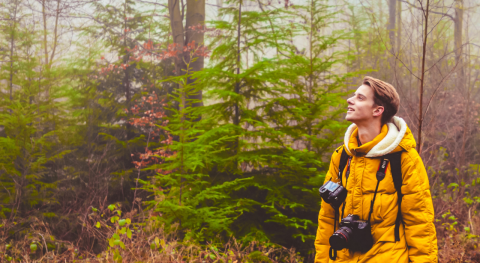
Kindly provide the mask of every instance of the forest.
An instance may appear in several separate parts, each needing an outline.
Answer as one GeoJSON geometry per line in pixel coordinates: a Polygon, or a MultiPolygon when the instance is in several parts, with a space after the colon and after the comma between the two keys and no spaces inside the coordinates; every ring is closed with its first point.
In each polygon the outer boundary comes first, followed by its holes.
{"type": "Polygon", "coordinates": [[[393,85],[402,99],[398,115],[404,119],[413,133],[427,172],[433,200],[440,262],[479,262],[480,146],[480,63],[480,3],[474,0],[106,0],[1,0],[0,8],[0,262],[313,262],[315,252],[314,243],[321,200],[318,189],[323,183],[333,151],[342,144],[345,130],[351,124],[345,120],[348,97],[361,85],[364,75],[379,78],[393,85]]]}

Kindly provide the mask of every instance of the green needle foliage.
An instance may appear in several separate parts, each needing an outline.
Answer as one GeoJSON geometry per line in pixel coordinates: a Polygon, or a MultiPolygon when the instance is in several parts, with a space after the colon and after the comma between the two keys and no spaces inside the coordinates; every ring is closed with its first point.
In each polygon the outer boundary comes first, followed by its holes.
{"type": "Polygon", "coordinates": [[[198,91],[198,80],[190,83],[186,80],[195,79],[196,75],[190,71],[190,64],[195,60],[190,57],[191,62],[187,62],[187,70],[184,75],[170,78],[166,80],[178,84],[178,88],[171,94],[170,107],[166,109],[172,112],[171,116],[166,118],[168,125],[158,127],[167,131],[169,135],[178,138],[178,140],[171,140],[157,151],[164,162],[152,166],[146,169],[154,169],[159,172],[150,182],[142,181],[145,189],[153,192],[155,199],[146,202],[149,207],[162,214],[161,220],[171,226],[179,225],[185,235],[185,239],[193,239],[199,241],[214,240],[217,234],[231,234],[229,228],[234,219],[239,216],[244,208],[236,204],[237,200],[231,197],[231,193],[241,186],[245,179],[221,182],[212,182],[209,178],[209,172],[216,160],[210,159],[212,154],[223,152],[217,147],[223,143],[214,141],[219,137],[204,128],[212,125],[212,119],[207,118],[197,119],[206,109],[190,107],[198,101],[185,99],[198,91]]]}
{"type": "MultiPolygon", "coordinates": [[[[238,23],[238,8],[224,8],[224,13],[231,16],[233,21],[213,23],[220,32],[211,46],[212,54],[209,67],[200,72],[189,72],[184,76],[172,79],[179,87],[172,97],[180,106],[168,120],[167,131],[180,139],[161,149],[172,154],[163,164],[150,167],[164,171],[153,177],[152,183],[144,182],[145,188],[153,192],[156,199],[148,202],[149,206],[162,214],[162,220],[169,225],[176,222],[188,237],[203,241],[218,237],[224,241],[232,235],[239,237],[246,243],[256,240],[278,244],[289,247],[293,244],[305,254],[312,249],[320,200],[317,190],[323,181],[331,152],[339,142],[339,132],[346,127],[339,114],[345,111],[343,105],[343,83],[348,75],[337,75],[331,73],[347,60],[347,54],[329,51],[348,37],[344,32],[335,32],[325,37],[320,32],[332,18],[327,11],[331,8],[320,1],[313,1],[307,6],[299,6],[294,10],[279,9],[242,12],[241,24],[238,23]],[[196,102],[183,99],[201,88],[206,102],[204,107],[188,107],[196,102]],[[307,39],[312,49],[312,53],[300,52],[292,40],[300,38],[307,39]],[[292,21],[288,26],[280,26],[279,21],[292,21]],[[187,77],[197,80],[187,85],[187,77]],[[236,48],[240,40],[240,51],[236,48]]],[[[229,4],[238,7],[238,1],[229,4]]]]}
{"type": "Polygon", "coordinates": [[[41,66],[40,62],[31,51],[36,43],[36,35],[31,33],[28,29],[17,26],[14,32],[18,37],[13,40],[15,46],[14,53],[17,59],[13,69],[14,74],[10,75],[11,71],[4,66],[1,77],[11,77],[11,94],[4,94],[0,104],[0,125],[1,129],[0,146],[0,180],[3,186],[0,192],[1,208],[0,217],[15,220],[16,216],[23,217],[31,208],[43,206],[46,210],[44,216],[49,217],[56,216],[48,211],[56,202],[55,194],[59,178],[57,177],[55,163],[71,151],[64,146],[66,142],[64,134],[66,130],[64,123],[65,104],[62,100],[66,95],[68,87],[64,81],[62,69],[48,69],[41,66]]]}

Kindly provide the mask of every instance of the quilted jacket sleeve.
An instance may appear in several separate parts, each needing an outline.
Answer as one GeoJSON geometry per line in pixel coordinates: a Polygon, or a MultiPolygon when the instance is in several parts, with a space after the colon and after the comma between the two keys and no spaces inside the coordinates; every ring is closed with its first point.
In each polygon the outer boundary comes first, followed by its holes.
{"type": "Polygon", "coordinates": [[[408,248],[409,261],[414,263],[427,262],[438,262],[437,255],[438,254],[436,232],[434,224],[434,212],[432,200],[430,192],[429,182],[424,165],[417,151],[413,149],[402,154],[402,171],[403,177],[402,192],[403,196],[401,208],[402,218],[405,228],[405,236],[408,248]]]}
{"type": "MultiPolygon", "coordinates": [[[[315,263],[325,262],[329,262],[329,248],[330,250],[329,239],[333,233],[334,209],[328,204],[322,201],[321,206],[318,218],[318,227],[316,235],[315,244],[316,253],[315,258],[315,263]]],[[[338,168],[340,159],[341,149],[333,153],[329,168],[329,169],[326,175],[325,182],[329,181],[331,179],[336,182],[338,182],[338,168]]]]}

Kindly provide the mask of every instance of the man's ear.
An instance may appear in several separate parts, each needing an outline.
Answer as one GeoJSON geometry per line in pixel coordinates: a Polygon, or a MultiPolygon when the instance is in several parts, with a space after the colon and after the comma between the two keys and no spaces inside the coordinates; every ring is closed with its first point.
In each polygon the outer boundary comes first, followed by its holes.
{"type": "Polygon", "coordinates": [[[378,106],[374,109],[373,114],[373,116],[376,117],[381,116],[381,115],[384,111],[384,107],[382,106],[378,106]]]}

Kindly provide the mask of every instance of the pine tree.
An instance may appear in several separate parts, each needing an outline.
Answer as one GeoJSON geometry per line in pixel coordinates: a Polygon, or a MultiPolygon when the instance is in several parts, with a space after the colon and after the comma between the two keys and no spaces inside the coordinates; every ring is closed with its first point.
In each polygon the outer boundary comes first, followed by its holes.
{"type": "MultiPolygon", "coordinates": [[[[54,170],[53,164],[70,151],[58,144],[62,137],[62,132],[67,127],[62,124],[64,106],[60,99],[64,96],[64,84],[63,79],[54,81],[45,78],[42,64],[35,55],[36,48],[38,48],[37,33],[34,28],[29,28],[26,24],[15,21],[16,25],[7,32],[7,39],[13,36],[15,47],[9,58],[15,60],[12,66],[7,64],[2,66],[2,76],[10,76],[10,88],[9,95],[1,98],[0,125],[4,129],[0,138],[0,181],[5,187],[1,189],[2,210],[0,216],[8,219],[9,224],[25,215],[35,206],[38,216],[51,217],[55,215],[48,212],[50,207],[56,202],[54,194],[59,178],[50,173],[54,170]],[[47,90],[50,92],[47,98],[47,90]],[[15,73],[11,75],[12,69],[15,73]]],[[[52,69],[51,76],[59,76],[62,70],[52,69]]]]}

